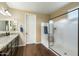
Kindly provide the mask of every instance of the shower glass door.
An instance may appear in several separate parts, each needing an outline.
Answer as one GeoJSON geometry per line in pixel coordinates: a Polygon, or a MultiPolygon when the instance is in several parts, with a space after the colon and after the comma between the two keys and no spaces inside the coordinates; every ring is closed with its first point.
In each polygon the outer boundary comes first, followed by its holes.
{"type": "Polygon", "coordinates": [[[61,16],[51,20],[54,22],[52,24],[48,23],[50,24],[49,27],[49,40],[48,38],[49,42],[49,47],[53,52],[53,50],[56,51],[58,55],[64,55],[73,56],[77,56],[78,54],[78,9],[77,9],[73,11],[65,14],[61,16]],[[53,30],[50,30],[51,29],[53,30]]]}

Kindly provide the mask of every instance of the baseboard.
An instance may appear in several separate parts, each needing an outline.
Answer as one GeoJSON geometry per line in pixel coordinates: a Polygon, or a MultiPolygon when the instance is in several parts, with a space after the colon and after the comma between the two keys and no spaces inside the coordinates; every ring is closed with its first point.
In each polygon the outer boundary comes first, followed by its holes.
{"type": "Polygon", "coordinates": [[[23,45],[18,45],[18,47],[25,46],[27,45],[25,44],[23,45]]]}
{"type": "Polygon", "coordinates": [[[41,42],[36,42],[36,44],[41,44],[41,42]]]}
{"type": "Polygon", "coordinates": [[[41,44],[41,42],[37,42],[35,43],[25,43],[28,44],[41,44]]]}

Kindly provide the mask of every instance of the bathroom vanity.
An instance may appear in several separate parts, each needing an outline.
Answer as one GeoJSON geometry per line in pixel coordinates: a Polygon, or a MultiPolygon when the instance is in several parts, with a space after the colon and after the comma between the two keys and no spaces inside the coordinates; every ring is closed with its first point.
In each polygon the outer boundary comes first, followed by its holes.
{"type": "Polygon", "coordinates": [[[16,51],[18,47],[19,41],[18,29],[17,25],[17,21],[14,19],[7,16],[4,16],[0,14],[0,56],[5,56],[3,55],[7,56],[11,56],[14,55],[14,54],[16,51]]]}
{"type": "Polygon", "coordinates": [[[12,35],[0,37],[0,56],[10,56],[14,55],[18,48],[19,40],[18,36],[19,38],[18,34],[10,34],[12,35]]]}

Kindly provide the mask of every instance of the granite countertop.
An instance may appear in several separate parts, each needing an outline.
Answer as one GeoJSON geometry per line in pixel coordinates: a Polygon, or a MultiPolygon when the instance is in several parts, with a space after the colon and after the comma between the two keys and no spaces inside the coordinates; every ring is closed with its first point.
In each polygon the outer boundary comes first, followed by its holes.
{"type": "Polygon", "coordinates": [[[0,50],[1,52],[3,48],[4,48],[13,40],[19,35],[17,34],[12,34],[12,35],[0,37],[0,50]]]}

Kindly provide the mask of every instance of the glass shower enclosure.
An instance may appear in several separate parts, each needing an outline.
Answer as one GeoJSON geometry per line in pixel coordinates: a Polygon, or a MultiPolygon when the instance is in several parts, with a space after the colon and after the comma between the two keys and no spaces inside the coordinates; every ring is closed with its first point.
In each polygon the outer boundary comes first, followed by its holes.
{"type": "Polygon", "coordinates": [[[53,51],[58,55],[67,56],[78,56],[78,27],[79,13],[79,8],[75,9],[66,13],[63,14],[51,19],[49,22],[49,32],[48,36],[49,48],[53,51]]]}

